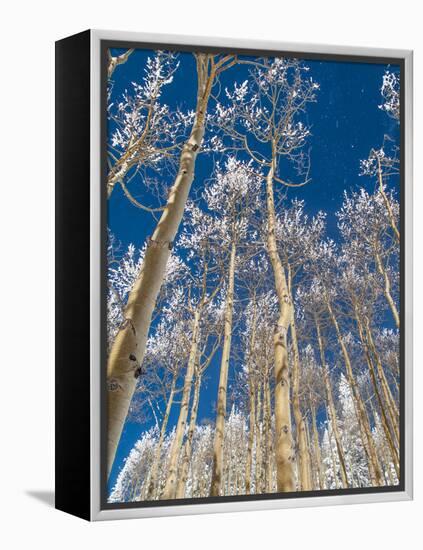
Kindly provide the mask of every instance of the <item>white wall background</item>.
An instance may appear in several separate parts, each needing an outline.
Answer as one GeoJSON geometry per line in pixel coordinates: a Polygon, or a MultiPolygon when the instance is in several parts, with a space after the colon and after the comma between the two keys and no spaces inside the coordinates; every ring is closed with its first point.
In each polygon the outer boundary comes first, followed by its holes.
{"type": "Polygon", "coordinates": [[[421,137],[423,78],[422,64],[421,23],[417,0],[356,0],[349,2],[334,0],[260,0],[256,2],[237,0],[124,0],[75,0],[64,2],[10,0],[2,3],[0,65],[0,152],[1,160],[0,179],[1,269],[0,273],[1,381],[0,524],[0,539],[6,539],[3,548],[59,548],[65,550],[79,548],[125,549],[130,547],[162,549],[215,549],[237,548],[330,549],[417,548],[421,544],[422,506],[422,380],[420,343],[423,323],[419,310],[422,305],[421,277],[422,201],[421,137]],[[54,78],[54,40],[90,27],[153,32],[206,35],[415,49],[415,212],[415,281],[415,396],[415,502],[289,510],[280,511],[89,524],[54,510],[34,496],[38,491],[45,500],[53,487],[54,428],[53,389],[54,360],[53,355],[53,290],[54,78]]]}

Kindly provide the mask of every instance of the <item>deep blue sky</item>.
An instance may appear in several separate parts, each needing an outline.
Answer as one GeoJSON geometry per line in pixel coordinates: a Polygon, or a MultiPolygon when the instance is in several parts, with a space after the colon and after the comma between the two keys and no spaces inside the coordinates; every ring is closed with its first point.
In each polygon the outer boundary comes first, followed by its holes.
{"type": "MultiPolygon", "coordinates": [[[[374,182],[368,178],[359,177],[359,160],[367,158],[371,147],[381,147],[384,133],[398,139],[398,124],[377,107],[382,102],[380,88],[387,65],[331,61],[305,61],[310,68],[310,76],[321,85],[317,95],[317,102],[308,106],[307,113],[308,122],[312,128],[312,136],[308,143],[311,147],[311,183],[303,187],[289,190],[288,198],[296,197],[305,201],[307,211],[312,215],[321,210],[327,212],[328,235],[337,240],[335,212],[341,205],[343,191],[365,186],[369,190],[374,189],[374,182]]],[[[130,204],[119,187],[115,187],[108,205],[108,226],[125,248],[130,242],[141,247],[154,228],[155,222],[151,215],[130,204]]],[[[166,86],[161,100],[173,108],[178,107],[184,110],[194,109],[196,97],[196,80],[194,59],[191,53],[180,53],[180,66],[171,85],[166,86]]],[[[155,53],[145,50],[136,50],[129,58],[126,64],[117,67],[113,75],[113,100],[117,100],[125,89],[131,90],[131,81],[139,82],[143,76],[146,57],[155,53]]],[[[218,355],[207,371],[208,378],[200,399],[199,419],[213,417],[213,406],[215,402],[219,367],[218,355]]],[[[124,459],[143,431],[150,427],[126,423],[109,482],[112,487],[124,459]]],[[[204,180],[210,177],[214,160],[210,156],[200,155],[197,161],[193,191],[202,187],[204,180]]],[[[236,66],[222,75],[222,85],[231,87],[233,81],[241,82],[248,77],[248,66],[236,66]]],[[[132,189],[135,196],[141,197],[142,187],[134,181],[132,189]]],[[[178,407],[173,407],[170,423],[171,428],[177,419],[178,407]]],[[[389,66],[390,71],[400,71],[398,66],[389,66]]],[[[114,56],[124,50],[113,50],[114,56]]],[[[223,93],[219,99],[223,102],[223,93]]]]}

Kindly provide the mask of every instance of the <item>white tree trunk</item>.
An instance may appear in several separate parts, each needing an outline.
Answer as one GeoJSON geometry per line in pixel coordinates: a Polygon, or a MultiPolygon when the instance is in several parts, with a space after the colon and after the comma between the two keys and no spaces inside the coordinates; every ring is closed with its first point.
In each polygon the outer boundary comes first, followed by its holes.
{"type": "Polygon", "coordinates": [[[294,459],[294,454],[291,427],[289,368],[287,346],[287,333],[290,325],[292,313],[291,305],[285,273],[278,251],[275,233],[276,221],[274,200],[273,181],[275,167],[273,162],[266,178],[268,224],[267,241],[267,251],[273,268],[275,287],[279,305],[279,316],[274,335],[275,406],[275,448],[277,475],[277,492],[290,492],[295,490],[293,463],[294,459]]]}
{"type": "Polygon", "coordinates": [[[227,390],[229,363],[231,347],[234,291],[236,245],[233,241],[231,248],[228,281],[228,288],[225,307],[224,332],[224,342],[222,354],[218,391],[216,424],[215,433],[213,459],[212,481],[211,482],[210,496],[220,496],[221,492],[223,465],[223,451],[227,390]]]}
{"type": "Polygon", "coordinates": [[[330,376],[326,363],[322,337],[319,322],[315,317],[315,322],[320,354],[325,386],[326,398],[329,410],[329,416],[331,423],[340,464],[342,484],[344,488],[348,488],[349,484],[348,481],[346,465],[343,447],[341,437],[339,430],[336,411],[333,398],[330,376]]]}
{"type": "Polygon", "coordinates": [[[187,198],[193,181],[196,159],[202,143],[205,129],[205,115],[215,73],[208,74],[198,71],[198,95],[195,119],[190,137],[184,146],[181,155],[178,175],[170,192],[167,204],[149,242],[140,275],[129,296],[125,312],[125,323],[117,335],[110,352],[107,369],[108,387],[108,439],[107,452],[108,476],[112,467],[124,424],[135,389],[137,381],[134,375],[134,362],[129,357],[135,357],[137,366],[142,364],[153,312],[163,280],[172,245],[181,222],[187,198]]]}
{"type": "Polygon", "coordinates": [[[321,490],[325,488],[324,484],[324,480],[322,466],[321,455],[317,425],[316,418],[316,414],[315,405],[310,401],[311,405],[312,419],[313,443],[314,449],[314,453],[316,465],[317,476],[319,488],[321,490]]]}
{"type": "MultiPolygon", "coordinates": [[[[292,387],[292,403],[297,435],[299,466],[300,490],[312,490],[311,469],[309,458],[309,453],[307,443],[306,428],[300,405],[300,361],[296,331],[295,318],[293,313],[291,323],[291,334],[293,349],[293,363],[292,376],[293,380],[292,387]]],[[[292,303],[292,296],[290,291],[290,299],[292,303]]],[[[291,290],[291,283],[289,287],[291,290]]]]}
{"type": "Polygon", "coordinates": [[[191,410],[189,426],[187,438],[184,446],[182,464],[176,491],[176,498],[185,498],[185,488],[188,477],[192,451],[192,445],[196,424],[198,409],[201,385],[201,375],[199,374],[196,378],[194,386],[194,395],[191,410]]]}
{"type": "Polygon", "coordinates": [[[252,357],[255,348],[256,326],[256,306],[255,297],[254,295],[253,310],[253,316],[249,350],[248,369],[249,402],[249,433],[247,450],[247,454],[245,474],[245,490],[246,494],[251,494],[251,489],[252,459],[255,436],[255,415],[256,393],[256,388],[255,379],[253,371],[253,364],[252,357]]]}
{"type": "Polygon", "coordinates": [[[347,378],[352,394],[358,423],[362,433],[362,440],[369,462],[369,470],[373,485],[379,486],[383,484],[383,476],[380,465],[372,435],[369,423],[368,415],[358,389],[353,372],[350,358],[341,333],[338,322],[335,315],[331,304],[327,300],[327,308],[336,332],[338,341],[343,355],[347,378]]]}
{"type": "Polygon", "coordinates": [[[182,398],[179,415],[173,442],[171,447],[167,479],[161,499],[172,499],[176,497],[178,465],[187,420],[191,389],[197,357],[200,332],[200,326],[201,308],[198,308],[194,317],[191,346],[187,369],[185,376],[182,398]]]}
{"type": "Polygon", "coordinates": [[[155,498],[156,494],[158,472],[161,459],[161,455],[163,444],[164,439],[166,432],[169,417],[173,402],[175,390],[177,374],[174,372],[170,392],[168,397],[166,409],[161,428],[160,435],[156,450],[153,465],[150,474],[150,478],[148,486],[147,495],[147,500],[151,500],[155,498]]]}
{"type": "Polygon", "coordinates": [[[383,265],[383,263],[379,253],[375,249],[375,256],[376,264],[378,271],[383,278],[384,282],[384,294],[388,304],[390,308],[395,322],[398,329],[400,328],[400,320],[399,313],[394,300],[392,296],[391,289],[391,284],[388,273],[383,265]]]}
{"type": "Polygon", "coordinates": [[[364,337],[364,329],[359,316],[358,312],[356,312],[356,321],[360,340],[364,350],[372,384],[377,401],[379,406],[381,422],[389,448],[391,453],[392,459],[397,476],[399,476],[399,456],[392,437],[390,430],[388,418],[385,408],[385,404],[380,393],[373,361],[364,337]]]}
{"type": "Polygon", "coordinates": [[[377,173],[378,171],[379,190],[383,198],[388,214],[391,226],[394,233],[396,239],[399,244],[400,242],[400,233],[397,226],[391,204],[385,192],[383,182],[383,173],[379,155],[376,155],[377,160],[378,164],[378,168],[377,173]]]}

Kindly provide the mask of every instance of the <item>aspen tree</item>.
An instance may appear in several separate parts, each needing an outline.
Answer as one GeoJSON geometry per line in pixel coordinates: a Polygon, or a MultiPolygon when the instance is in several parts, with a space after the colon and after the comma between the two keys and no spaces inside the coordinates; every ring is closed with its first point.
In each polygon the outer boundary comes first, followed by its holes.
{"type": "Polygon", "coordinates": [[[325,359],[325,355],[319,321],[315,318],[317,336],[319,347],[320,356],[326,392],[326,397],[329,409],[329,417],[331,421],[332,429],[334,437],[341,468],[341,474],[342,484],[345,489],[349,486],[344,454],[341,437],[339,431],[336,411],[334,403],[330,377],[327,364],[325,359]]]}
{"type": "Polygon", "coordinates": [[[364,350],[374,392],[378,403],[382,421],[382,425],[389,447],[392,457],[392,459],[397,475],[399,475],[399,458],[397,450],[391,434],[387,415],[385,411],[385,404],[382,399],[378,386],[375,370],[372,359],[369,353],[368,347],[365,341],[363,328],[359,317],[357,317],[357,326],[360,340],[364,350]]]}
{"type": "MultiPolygon", "coordinates": [[[[327,430],[328,439],[328,443],[330,451],[330,461],[332,469],[332,474],[335,486],[334,488],[339,488],[339,482],[337,472],[336,461],[332,444],[332,438],[333,432],[332,428],[327,430]]],[[[328,487],[332,488],[329,483],[327,483],[328,487]]],[[[329,418],[328,414],[326,418],[329,418]]]]}
{"type": "Polygon", "coordinates": [[[223,461],[223,449],[229,367],[231,348],[237,254],[238,249],[246,238],[248,233],[249,218],[258,206],[257,196],[260,184],[259,178],[250,174],[249,166],[230,157],[223,170],[218,170],[214,181],[203,194],[209,209],[215,212],[218,228],[215,238],[218,247],[229,249],[229,263],[226,278],[226,290],[224,316],[224,327],[223,346],[218,387],[212,478],[210,496],[219,496],[222,488],[223,461]]]}
{"type": "MultiPolygon", "coordinates": [[[[270,492],[274,490],[274,468],[272,407],[273,353],[273,327],[277,314],[277,300],[274,292],[268,288],[272,278],[271,267],[268,259],[262,249],[261,243],[257,246],[254,235],[248,244],[246,252],[247,260],[240,264],[238,272],[238,283],[241,295],[245,296],[246,304],[243,314],[241,337],[243,353],[243,367],[237,380],[237,385],[241,394],[240,401],[245,402],[248,419],[248,434],[244,476],[246,494],[257,493],[256,479],[263,480],[263,490],[270,492]],[[260,415],[258,411],[258,397],[260,391],[260,415]]],[[[256,220],[252,220],[255,227],[256,220]]]]}
{"type": "MultiPolygon", "coordinates": [[[[309,156],[304,148],[310,131],[302,121],[308,103],[315,100],[316,85],[301,61],[286,59],[255,59],[199,55],[208,60],[206,77],[220,58],[225,68],[236,62],[251,67],[247,81],[225,89],[226,99],[207,115],[209,127],[215,126],[217,133],[206,137],[203,149],[227,154],[215,167],[202,191],[197,190],[184,202],[181,229],[151,310],[148,338],[142,363],[132,350],[130,376],[138,375],[126,421],[149,422],[128,455],[109,497],[110,502],[209,497],[392,485],[399,481],[399,332],[390,319],[399,327],[398,275],[399,263],[399,206],[389,185],[388,149],[372,150],[369,160],[376,185],[373,194],[363,189],[346,195],[338,217],[338,236],[325,241],[325,214],[307,218],[305,202],[288,198],[288,188],[309,183],[309,156]],[[204,370],[218,350],[222,353],[212,367],[218,382],[215,419],[205,418],[200,400],[204,370]],[[299,173],[300,183],[288,180],[284,175],[299,173]],[[154,347],[161,338],[163,342],[158,354],[154,347]],[[177,405],[176,426],[170,424],[177,405]],[[164,321],[173,314],[168,330],[164,321]]],[[[111,352],[122,332],[131,329],[137,348],[139,340],[125,307],[143,276],[145,260],[152,249],[159,249],[157,261],[162,262],[162,247],[152,239],[139,251],[112,259],[109,277],[108,330],[111,352]]],[[[119,154],[110,164],[110,177],[122,171],[115,181],[129,201],[152,214],[157,210],[141,203],[131,194],[130,171],[140,169],[149,151],[144,147],[119,151],[123,155],[129,151],[127,168],[119,164],[119,154]]],[[[169,112],[162,115],[174,121],[175,144],[167,150],[165,164],[181,146],[185,129],[195,121],[198,112],[188,116],[169,112]]],[[[154,104],[163,105],[158,95],[154,104]]]]}
{"type": "MultiPolygon", "coordinates": [[[[199,361],[195,368],[195,373],[194,394],[190,414],[190,418],[188,432],[182,454],[182,460],[176,493],[176,498],[184,498],[185,494],[185,489],[188,477],[192,454],[193,439],[196,426],[197,417],[200,398],[200,393],[203,375],[210,364],[220,344],[220,340],[218,339],[205,361],[201,364],[201,358],[205,353],[204,348],[200,355],[199,361]]],[[[205,349],[208,343],[208,338],[205,338],[205,349]]]]}
{"type": "Polygon", "coordinates": [[[266,449],[264,466],[265,470],[265,488],[267,494],[273,491],[273,470],[274,466],[273,459],[273,446],[272,442],[273,438],[272,428],[271,407],[271,396],[270,389],[269,370],[267,370],[265,379],[264,392],[264,402],[265,412],[264,417],[266,438],[265,436],[265,447],[266,449]]]}
{"type": "MultiPolygon", "coordinates": [[[[322,303],[324,303],[328,318],[335,331],[336,339],[340,348],[348,381],[351,391],[357,419],[362,435],[363,445],[368,459],[369,467],[372,477],[372,482],[376,485],[382,484],[382,474],[373,441],[367,413],[359,392],[353,371],[350,357],[333,305],[333,299],[337,291],[333,286],[333,281],[335,277],[336,268],[339,264],[339,259],[336,255],[334,243],[330,241],[327,242],[323,242],[316,248],[315,265],[310,266],[311,270],[315,269],[315,273],[318,278],[314,283],[316,286],[315,291],[321,294],[322,303]]],[[[346,474],[345,468],[341,468],[346,474]]]]}
{"type": "MultiPolygon", "coordinates": [[[[339,278],[344,301],[350,310],[352,318],[356,326],[362,350],[364,354],[368,368],[373,389],[378,403],[381,416],[381,423],[392,454],[392,458],[398,476],[399,470],[399,459],[396,447],[390,432],[390,422],[395,422],[395,418],[390,414],[389,403],[383,400],[379,387],[373,359],[370,351],[370,347],[366,339],[364,322],[368,328],[368,316],[372,314],[375,298],[373,288],[374,285],[372,276],[359,269],[357,265],[351,262],[349,251],[351,244],[349,242],[341,256],[341,268],[342,272],[339,278]]],[[[392,424],[393,428],[396,424],[392,424]]]]}
{"type": "Polygon", "coordinates": [[[201,384],[201,374],[197,373],[194,385],[194,395],[192,404],[187,438],[184,446],[183,453],[182,464],[176,491],[176,498],[184,498],[185,494],[185,487],[188,475],[188,472],[192,448],[192,441],[195,429],[197,417],[201,384]]]}
{"type": "Polygon", "coordinates": [[[382,485],[382,473],[372,437],[367,414],[356,383],[352,368],[350,357],[342,335],[340,329],[339,324],[334,312],[331,302],[327,298],[327,306],[330,317],[335,329],[339,345],[341,349],[344,361],[347,377],[352,393],[358,421],[363,433],[363,444],[368,454],[370,468],[375,485],[382,485]]]}
{"type": "Polygon", "coordinates": [[[384,398],[387,408],[397,447],[399,446],[400,439],[399,435],[399,412],[396,403],[394,399],[389,385],[385,375],[384,369],[381,362],[379,354],[376,349],[371,330],[369,320],[365,318],[365,330],[367,337],[367,344],[376,363],[376,368],[381,385],[384,398]]]}
{"type": "Polygon", "coordinates": [[[232,56],[224,56],[219,59],[210,54],[196,54],[198,84],[197,101],[194,120],[190,136],[182,148],[179,164],[179,170],[160,219],[149,240],[141,272],[129,296],[125,311],[126,324],[117,335],[109,355],[107,370],[108,388],[108,441],[107,452],[108,472],[110,472],[136,384],[136,380],[131,369],[130,355],[135,356],[138,364],[142,364],[144,357],[146,343],[156,300],[160,290],[173,243],[183,215],[187,198],[194,178],[195,164],[204,137],[206,112],[212,88],[218,74],[230,66],[234,60],[232,56]]]}
{"type": "Polygon", "coordinates": [[[177,473],[179,457],[188,414],[188,410],[192,384],[197,356],[200,333],[200,322],[202,311],[204,306],[204,302],[199,304],[199,306],[194,315],[192,330],[191,348],[183,386],[182,399],[174,438],[171,450],[166,484],[161,498],[166,499],[175,498],[176,491],[177,473]]]}
{"type": "Polygon", "coordinates": [[[278,470],[277,477],[278,491],[294,491],[293,470],[292,466],[293,460],[293,445],[291,429],[290,400],[290,388],[288,354],[287,347],[287,335],[292,316],[291,302],[289,296],[285,273],[278,254],[275,233],[275,214],[273,194],[273,184],[274,166],[268,171],[267,182],[268,231],[267,242],[267,248],[274,272],[276,292],[279,304],[279,318],[276,325],[274,337],[275,377],[275,420],[276,442],[276,458],[278,470]]]}
{"type": "Polygon", "coordinates": [[[150,478],[147,491],[146,500],[152,500],[156,494],[157,482],[157,477],[162,451],[163,443],[165,436],[170,413],[173,404],[173,400],[175,392],[176,380],[176,376],[173,376],[172,383],[168,398],[164,417],[162,422],[159,439],[155,452],[155,456],[152,468],[150,474],[150,478]]]}
{"type": "MultiPolygon", "coordinates": [[[[200,256],[197,261],[199,273],[198,285],[198,300],[194,295],[191,299],[191,287],[188,293],[188,302],[185,307],[192,317],[191,344],[187,366],[184,381],[181,404],[174,438],[171,449],[166,481],[161,499],[172,499],[176,497],[178,468],[189,409],[191,391],[195,370],[198,366],[198,356],[202,335],[201,331],[204,324],[204,317],[205,313],[219,291],[219,287],[214,281],[214,287],[210,292],[210,282],[209,278],[210,268],[210,247],[207,239],[200,239],[198,246],[200,256]]],[[[182,233],[179,245],[184,246],[189,242],[189,236],[186,242],[182,233]]],[[[194,212],[195,207],[191,206],[191,212],[194,212]]]]}
{"type": "MultiPolygon", "coordinates": [[[[321,371],[323,384],[323,393],[325,397],[328,421],[331,427],[328,433],[329,440],[334,439],[336,450],[338,456],[340,475],[343,488],[349,488],[347,471],[342,440],[334,398],[330,370],[326,359],[325,340],[325,333],[328,333],[329,325],[330,320],[327,317],[326,303],[324,299],[324,294],[322,286],[318,278],[312,276],[311,280],[297,288],[296,297],[301,307],[307,322],[307,326],[306,331],[312,334],[314,331],[317,350],[317,354],[320,359],[319,371],[321,371]]],[[[315,361],[314,354],[307,345],[304,355],[308,363],[315,361]]],[[[315,381],[316,377],[312,377],[314,391],[315,381]]]]}
{"type": "Polygon", "coordinates": [[[166,482],[161,499],[172,499],[176,497],[178,471],[188,415],[192,383],[195,370],[201,370],[199,353],[201,349],[201,342],[206,341],[210,335],[207,328],[210,319],[219,317],[216,304],[221,290],[221,281],[218,269],[220,261],[215,244],[219,225],[215,223],[213,217],[200,208],[194,201],[189,201],[186,207],[187,213],[177,245],[178,249],[187,251],[190,259],[195,259],[195,265],[190,272],[190,282],[187,286],[188,295],[184,308],[193,317],[192,339],[191,350],[186,372],[181,405],[174,439],[171,451],[166,482]]]}
{"type": "MultiPolygon", "coordinates": [[[[394,272],[389,266],[390,262],[398,264],[397,242],[393,243],[387,230],[390,226],[389,220],[382,196],[378,193],[371,195],[362,188],[358,191],[350,194],[344,193],[344,201],[342,207],[336,214],[339,220],[338,226],[345,242],[354,242],[356,250],[354,254],[360,253],[362,257],[374,259],[376,271],[380,277],[380,285],[397,327],[400,327],[399,311],[393,295],[391,278],[394,272]]],[[[399,206],[391,192],[389,196],[391,205],[397,218],[399,211],[399,206]]]]}
{"type": "MultiPolygon", "coordinates": [[[[324,228],[324,216],[320,211],[316,217],[309,219],[304,212],[304,203],[293,199],[289,207],[285,208],[278,217],[276,233],[279,252],[287,272],[287,281],[290,300],[293,304],[294,287],[298,276],[302,271],[304,264],[309,261],[308,252],[321,238],[324,228]]],[[[293,313],[290,328],[290,332],[292,347],[292,406],[295,420],[297,436],[299,476],[301,490],[311,490],[311,466],[309,458],[309,450],[306,438],[306,426],[300,406],[300,376],[302,369],[298,345],[295,309],[293,306],[293,313]]]]}
{"type": "Polygon", "coordinates": [[[160,322],[156,326],[147,343],[147,356],[131,406],[129,421],[144,424],[148,421],[148,416],[144,412],[148,406],[155,421],[157,436],[157,441],[147,478],[143,478],[139,475],[132,500],[150,500],[157,498],[158,488],[161,478],[161,470],[165,453],[166,434],[170,413],[176,396],[180,391],[177,385],[180,370],[186,363],[189,354],[190,342],[186,335],[187,331],[187,323],[180,312],[180,307],[183,302],[183,296],[180,291],[182,287],[178,285],[173,285],[173,292],[161,315],[160,322]],[[165,408],[161,415],[161,401],[165,408]],[[173,337],[169,338],[170,333],[173,337]]]}
{"type": "Polygon", "coordinates": [[[319,436],[317,427],[316,414],[316,409],[312,398],[310,395],[310,405],[312,416],[313,447],[314,451],[319,489],[323,489],[325,488],[324,484],[322,468],[320,447],[319,440],[319,436]]]}
{"type": "MultiPolygon", "coordinates": [[[[357,409],[351,387],[345,374],[341,371],[338,381],[336,395],[338,406],[347,466],[349,473],[349,480],[352,487],[375,486],[374,473],[372,469],[372,465],[368,460],[368,456],[365,446],[366,442],[364,433],[357,417],[357,409]]],[[[356,382],[361,396],[365,395],[368,388],[368,376],[361,374],[357,376],[356,382]]],[[[378,455],[375,441],[373,440],[375,452],[378,455]]],[[[347,340],[351,345],[351,339],[349,334],[347,340]]],[[[382,485],[384,484],[383,471],[382,473],[382,485]]],[[[367,406],[366,406],[366,412],[368,416],[367,406]]],[[[374,435],[372,431],[372,439],[374,435]]]]}
{"type": "Polygon", "coordinates": [[[277,487],[279,492],[291,491],[295,490],[293,468],[294,454],[291,423],[289,367],[287,347],[287,337],[293,313],[292,304],[287,287],[286,270],[279,255],[276,238],[275,184],[287,187],[296,185],[279,176],[282,160],[289,160],[296,165],[304,176],[304,180],[300,185],[308,182],[308,160],[302,150],[309,131],[298,118],[304,110],[307,103],[315,100],[315,93],[319,86],[306,75],[308,69],[296,60],[276,59],[261,59],[253,62],[249,80],[240,85],[235,85],[233,91],[228,91],[229,106],[218,105],[216,122],[230,142],[228,147],[241,148],[246,152],[259,170],[263,172],[267,208],[266,249],[273,269],[275,290],[279,301],[279,318],[276,324],[274,336],[275,392],[275,448],[277,468],[277,487]],[[255,151],[251,144],[250,137],[266,145],[266,153],[255,151]]]}
{"type": "MultiPolygon", "coordinates": [[[[289,207],[285,208],[278,217],[276,233],[279,252],[287,271],[287,280],[290,299],[292,303],[297,276],[301,274],[304,264],[309,261],[308,252],[321,239],[324,228],[324,216],[320,211],[316,217],[309,219],[304,212],[304,202],[293,199],[289,207]]],[[[302,369],[298,345],[295,309],[294,306],[290,330],[292,349],[292,406],[295,420],[297,435],[299,475],[301,490],[311,490],[311,466],[309,458],[309,450],[306,440],[306,426],[300,406],[300,376],[302,369]]]]}
{"type": "Polygon", "coordinates": [[[388,166],[392,166],[394,161],[391,159],[387,160],[381,151],[376,151],[372,150],[370,155],[375,157],[377,162],[377,177],[379,185],[379,192],[381,195],[385,204],[389,218],[389,221],[397,242],[400,243],[400,233],[398,228],[395,214],[393,208],[386,192],[385,193],[384,174],[383,166],[388,164],[388,166]]]}
{"type": "MultiPolygon", "coordinates": [[[[393,176],[398,177],[399,173],[399,160],[398,155],[399,149],[394,140],[385,134],[383,144],[380,149],[371,149],[369,156],[366,160],[361,161],[361,175],[366,175],[376,177],[378,184],[378,190],[383,199],[388,215],[390,224],[395,238],[400,244],[400,233],[398,226],[397,215],[395,214],[391,199],[386,192],[386,181],[393,176]]],[[[381,90],[383,101],[378,107],[382,110],[391,118],[395,120],[399,123],[400,119],[400,81],[399,76],[395,73],[387,70],[383,76],[383,80],[381,90]]]]}
{"type": "Polygon", "coordinates": [[[228,280],[224,322],[224,342],[221,361],[220,376],[218,386],[217,415],[216,420],[213,469],[210,496],[219,496],[221,491],[224,426],[226,411],[226,396],[228,380],[229,363],[231,344],[234,291],[236,245],[234,241],[231,246],[228,280]]]}
{"type": "MultiPolygon", "coordinates": [[[[299,468],[300,490],[311,490],[312,486],[311,477],[311,465],[309,459],[306,431],[306,425],[301,411],[299,394],[300,390],[300,361],[297,336],[295,320],[295,316],[293,313],[291,323],[291,334],[293,353],[293,360],[292,377],[293,381],[292,396],[292,403],[295,421],[296,425],[299,454],[299,468]]],[[[288,284],[290,296],[292,302],[292,283],[290,267],[288,263],[288,284]]]]}
{"type": "Polygon", "coordinates": [[[293,346],[293,367],[292,371],[293,383],[293,396],[292,401],[293,405],[293,409],[297,432],[297,436],[299,451],[300,490],[312,490],[311,473],[311,465],[309,459],[309,454],[306,433],[306,424],[301,411],[299,394],[300,378],[300,361],[294,314],[291,323],[291,334],[293,346]]]}
{"type": "MultiPolygon", "coordinates": [[[[382,365],[372,337],[371,320],[375,315],[374,310],[380,307],[379,298],[382,291],[377,281],[377,271],[373,273],[369,259],[363,252],[362,246],[354,238],[343,245],[341,285],[343,290],[344,300],[351,311],[351,315],[355,322],[361,343],[380,410],[380,422],[389,446],[398,475],[399,463],[398,456],[399,438],[399,418],[397,408],[382,365]],[[349,260],[353,257],[354,261],[349,260]]],[[[346,230],[342,225],[343,234],[346,230]]]]}
{"type": "MultiPolygon", "coordinates": [[[[165,87],[171,84],[179,65],[174,53],[157,52],[153,57],[147,57],[144,74],[140,82],[132,82],[130,88],[108,106],[109,139],[108,153],[107,195],[109,199],[117,185],[121,186],[125,196],[134,206],[151,213],[160,212],[163,208],[150,208],[134,198],[129,185],[130,180],[132,186],[141,180],[142,187],[147,193],[150,189],[150,176],[165,166],[174,165],[185,135],[189,117],[179,112],[173,113],[161,98],[165,87]]],[[[116,66],[116,62],[125,63],[128,57],[125,53],[117,58],[111,58],[110,70],[116,66]]],[[[113,88],[113,82],[109,80],[109,95],[113,88]]]]}
{"type": "Polygon", "coordinates": [[[254,291],[252,298],[252,309],[251,324],[246,326],[250,333],[249,336],[247,362],[248,383],[249,401],[249,434],[245,475],[245,488],[246,494],[251,494],[251,481],[252,467],[253,449],[255,438],[256,422],[255,418],[256,410],[256,377],[254,371],[255,352],[256,340],[257,311],[256,296],[254,291]]]}
{"type": "Polygon", "coordinates": [[[317,415],[320,408],[325,402],[325,389],[321,374],[321,369],[315,357],[314,347],[309,343],[310,330],[313,328],[306,316],[306,311],[303,307],[302,309],[297,295],[297,308],[301,308],[301,322],[299,326],[299,341],[307,339],[307,345],[303,346],[300,353],[302,369],[301,385],[302,389],[302,410],[308,411],[309,420],[306,424],[306,430],[308,434],[308,447],[310,458],[310,465],[312,480],[312,487],[317,488],[324,489],[324,478],[320,446],[320,440],[317,422],[317,415]]]}

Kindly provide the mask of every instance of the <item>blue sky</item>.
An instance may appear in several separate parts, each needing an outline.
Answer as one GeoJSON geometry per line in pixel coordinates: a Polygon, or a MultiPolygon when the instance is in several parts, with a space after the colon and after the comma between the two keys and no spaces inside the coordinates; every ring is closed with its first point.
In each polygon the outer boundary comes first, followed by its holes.
{"type": "MultiPolygon", "coordinates": [[[[310,76],[320,84],[316,102],[307,107],[307,119],[311,126],[312,136],[308,143],[311,147],[311,183],[303,187],[289,190],[288,199],[295,197],[305,201],[306,211],[312,215],[321,210],[327,211],[327,234],[337,240],[336,220],[333,213],[341,206],[344,189],[350,190],[364,185],[370,192],[374,187],[374,182],[368,178],[358,176],[360,159],[366,159],[371,147],[381,147],[385,133],[398,140],[398,124],[377,107],[381,102],[380,88],[385,70],[399,71],[399,67],[380,64],[309,60],[305,62],[310,68],[310,76]]],[[[125,197],[120,187],[115,187],[108,204],[108,226],[125,249],[130,242],[141,248],[147,236],[151,234],[156,222],[151,215],[136,208],[125,197]]],[[[171,85],[166,86],[161,100],[173,108],[179,107],[183,111],[195,109],[196,81],[194,57],[189,53],[180,53],[179,58],[180,66],[171,85]]],[[[150,50],[135,50],[124,65],[118,66],[113,75],[113,99],[118,98],[125,89],[131,90],[131,82],[139,82],[143,75],[146,57],[154,55],[150,50]]],[[[207,372],[208,379],[202,391],[199,410],[199,418],[213,418],[219,367],[218,353],[207,372]]],[[[112,486],[127,454],[143,431],[151,426],[126,423],[109,481],[112,486]]],[[[210,177],[213,165],[213,157],[202,154],[198,157],[192,190],[201,189],[206,179],[210,177]]],[[[232,86],[233,81],[241,82],[248,77],[248,66],[236,66],[222,75],[222,86],[232,86]]],[[[178,411],[175,405],[170,418],[170,429],[176,421],[178,411]]],[[[133,187],[135,196],[141,196],[142,186],[133,187]]],[[[122,53],[123,50],[113,50],[113,54],[122,53]]]]}

